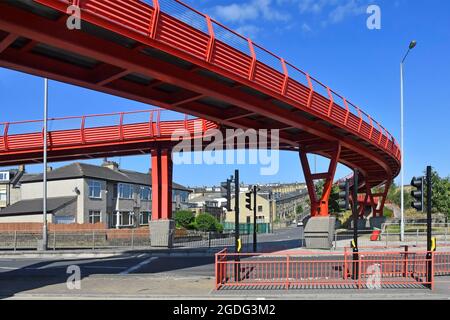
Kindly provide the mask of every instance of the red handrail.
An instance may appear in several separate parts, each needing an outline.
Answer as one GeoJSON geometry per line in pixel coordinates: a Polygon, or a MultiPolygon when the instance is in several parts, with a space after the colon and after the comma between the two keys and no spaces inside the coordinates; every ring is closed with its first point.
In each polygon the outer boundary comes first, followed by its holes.
{"type": "MultiPolygon", "coordinates": [[[[310,109],[314,91],[312,85],[312,80],[327,90],[328,98],[330,102],[327,114],[330,118],[335,102],[333,98],[333,94],[342,99],[344,102],[347,113],[346,118],[344,122],[344,126],[348,127],[349,108],[348,103],[356,110],[360,119],[360,123],[357,131],[361,134],[361,128],[364,121],[362,116],[365,116],[372,121],[372,117],[338,93],[307,73],[301,70],[277,55],[265,48],[253,42],[252,40],[245,37],[214,19],[179,0],[172,0],[183,6],[187,9],[205,18],[210,38],[205,55],[205,60],[211,63],[212,54],[214,47],[214,43],[216,40],[214,36],[214,24],[235,35],[248,43],[251,60],[248,71],[248,80],[254,81],[254,77],[256,68],[256,63],[258,59],[255,52],[255,47],[260,49],[279,61],[285,77],[280,91],[282,95],[286,95],[287,88],[289,81],[296,81],[287,75],[287,65],[305,76],[309,86],[310,92],[308,99],[308,106],[310,109]]],[[[398,147],[398,143],[392,135],[384,128],[379,131],[380,137],[385,136],[388,141],[393,140],[393,146],[398,147]]],[[[153,0],[155,12],[154,17],[158,15],[161,8],[158,0],[153,0]]],[[[378,130],[373,127],[373,123],[370,123],[371,129],[368,138],[370,141],[374,130],[378,130]]],[[[386,149],[385,145],[381,145],[381,138],[378,144],[382,148],[386,149]]],[[[152,24],[155,25],[155,19],[153,19],[152,24]]],[[[386,150],[393,152],[395,150],[386,150]]],[[[244,54],[248,55],[245,51],[244,54]]]]}

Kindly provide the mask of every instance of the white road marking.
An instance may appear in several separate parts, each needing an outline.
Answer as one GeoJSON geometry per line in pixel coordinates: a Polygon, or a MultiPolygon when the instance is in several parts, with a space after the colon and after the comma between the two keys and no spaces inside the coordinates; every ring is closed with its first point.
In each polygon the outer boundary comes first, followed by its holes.
{"type": "Polygon", "coordinates": [[[135,271],[157,259],[159,258],[157,257],[151,257],[143,261],[136,265],[129,268],[128,269],[121,272],[120,275],[125,275],[135,271]]]}

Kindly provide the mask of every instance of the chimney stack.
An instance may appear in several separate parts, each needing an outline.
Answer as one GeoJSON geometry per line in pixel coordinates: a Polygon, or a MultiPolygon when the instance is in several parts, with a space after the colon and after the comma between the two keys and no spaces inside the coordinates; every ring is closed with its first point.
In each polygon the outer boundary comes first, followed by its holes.
{"type": "Polygon", "coordinates": [[[102,164],[102,167],[108,168],[115,171],[118,171],[119,167],[119,164],[116,162],[112,161],[108,161],[105,159],[102,164]]]}

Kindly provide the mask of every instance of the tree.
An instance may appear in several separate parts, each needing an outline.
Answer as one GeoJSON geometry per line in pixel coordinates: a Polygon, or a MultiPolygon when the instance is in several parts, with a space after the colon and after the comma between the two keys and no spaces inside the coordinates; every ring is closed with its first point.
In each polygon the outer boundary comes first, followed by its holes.
{"type": "Polygon", "coordinates": [[[177,227],[189,228],[189,226],[194,222],[195,216],[194,218],[194,213],[190,211],[178,211],[174,213],[174,218],[177,227]]]}
{"type": "Polygon", "coordinates": [[[300,214],[303,213],[304,209],[302,205],[300,203],[296,208],[296,214],[300,214]]]}
{"type": "MultiPolygon", "coordinates": [[[[437,172],[433,168],[432,173],[432,213],[443,213],[450,217],[450,176],[446,178],[441,178],[437,172]]],[[[426,186],[425,188],[425,195],[426,193],[426,186]]]]}
{"type": "Polygon", "coordinates": [[[195,223],[197,227],[198,230],[203,231],[219,231],[220,227],[218,227],[219,223],[215,217],[208,213],[202,213],[204,214],[199,214],[195,219],[195,223]]]}

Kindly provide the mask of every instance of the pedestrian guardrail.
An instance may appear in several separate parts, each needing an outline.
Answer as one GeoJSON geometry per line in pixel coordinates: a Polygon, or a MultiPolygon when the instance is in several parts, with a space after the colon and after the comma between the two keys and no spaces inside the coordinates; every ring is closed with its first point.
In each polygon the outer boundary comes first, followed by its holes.
{"type": "Polygon", "coordinates": [[[326,288],[362,289],[391,288],[433,288],[435,275],[445,274],[449,269],[448,253],[437,255],[433,252],[421,251],[367,251],[356,253],[345,251],[340,253],[304,252],[245,254],[230,253],[225,249],[216,254],[216,290],[233,289],[303,289],[326,288]]]}
{"type": "MultiPolygon", "coordinates": [[[[104,230],[78,231],[52,231],[48,232],[48,248],[51,250],[74,249],[89,249],[93,250],[98,249],[121,248],[142,248],[151,247],[149,230],[145,229],[106,229],[104,230]]],[[[175,233],[174,244],[177,247],[206,248],[210,248],[231,247],[235,246],[235,237],[234,233],[205,232],[193,231],[188,231],[181,233],[175,233]]],[[[0,250],[37,250],[37,241],[42,239],[42,232],[38,231],[0,231],[0,250]]],[[[244,251],[247,251],[252,240],[252,235],[245,233],[241,233],[240,236],[244,251]]]]}

